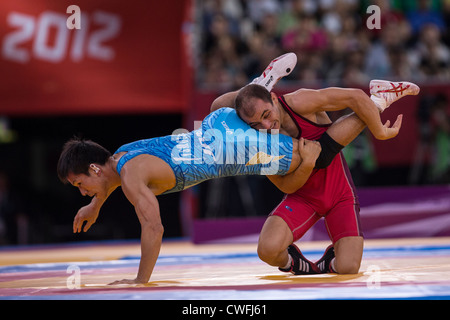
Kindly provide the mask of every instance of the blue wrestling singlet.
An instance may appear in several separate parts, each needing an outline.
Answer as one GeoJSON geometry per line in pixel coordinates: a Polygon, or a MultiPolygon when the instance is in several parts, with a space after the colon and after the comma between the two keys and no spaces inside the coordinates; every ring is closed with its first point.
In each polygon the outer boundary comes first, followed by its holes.
{"type": "Polygon", "coordinates": [[[120,159],[117,166],[117,170],[120,175],[123,165],[128,161],[141,154],[149,154],[162,159],[170,165],[176,175],[176,187],[163,193],[177,192],[209,179],[240,175],[283,175],[288,172],[292,160],[293,144],[292,138],[281,134],[272,135],[253,129],[238,117],[234,109],[228,108],[222,108],[210,114],[203,120],[199,129],[190,132],[136,141],[120,147],[115,153],[126,152],[120,159]]]}

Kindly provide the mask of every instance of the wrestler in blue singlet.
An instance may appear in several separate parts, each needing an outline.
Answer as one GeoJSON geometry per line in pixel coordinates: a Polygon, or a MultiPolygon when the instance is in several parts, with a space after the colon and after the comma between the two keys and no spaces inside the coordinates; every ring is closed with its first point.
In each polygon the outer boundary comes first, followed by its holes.
{"type": "Polygon", "coordinates": [[[115,153],[126,152],[119,160],[117,166],[117,171],[120,175],[123,165],[128,161],[141,154],[149,154],[162,159],[170,165],[176,176],[176,186],[164,193],[177,192],[209,179],[240,175],[285,175],[288,171],[292,160],[293,144],[292,138],[281,134],[272,135],[257,131],[252,128],[238,117],[234,109],[228,108],[222,108],[210,114],[203,120],[200,129],[180,134],[141,140],[121,146],[115,153]]]}

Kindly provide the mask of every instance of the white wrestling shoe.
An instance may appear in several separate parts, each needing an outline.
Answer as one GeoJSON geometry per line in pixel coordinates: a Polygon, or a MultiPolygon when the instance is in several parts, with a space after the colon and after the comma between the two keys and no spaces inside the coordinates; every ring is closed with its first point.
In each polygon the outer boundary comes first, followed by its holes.
{"type": "Polygon", "coordinates": [[[419,95],[420,89],[416,84],[409,82],[393,82],[381,80],[372,80],[370,83],[370,87],[371,99],[376,105],[381,113],[393,103],[403,97],[409,95],[419,95]]]}
{"type": "Polygon", "coordinates": [[[295,53],[288,53],[278,57],[271,61],[271,62],[260,76],[254,79],[250,84],[257,84],[262,86],[266,88],[270,92],[278,81],[282,78],[290,74],[294,68],[297,62],[297,57],[295,53]]]}

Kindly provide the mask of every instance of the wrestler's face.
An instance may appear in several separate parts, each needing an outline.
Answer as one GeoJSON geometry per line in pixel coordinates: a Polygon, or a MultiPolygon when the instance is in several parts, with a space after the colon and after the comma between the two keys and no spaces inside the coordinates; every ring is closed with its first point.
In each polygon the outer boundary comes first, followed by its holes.
{"type": "Polygon", "coordinates": [[[106,187],[106,182],[103,178],[101,172],[96,172],[89,168],[89,175],[83,174],[77,174],[69,173],[67,179],[69,183],[78,188],[80,192],[83,196],[88,196],[90,197],[99,196],[103,197],[106,193],[107,188],[106,187]]]}
{"type": "Polygon", "coordinates": [[[249,108],[249,112],[241,112],[241,116],[243,120],[253,128],[257,130],[264,129],[268,131],[266,132],[271,132],[271,130],[280,130],[280,113],[278,108],[273,103],[266,102],[260,99],[251,99],[251,105],[252,109],[249,108]]]}

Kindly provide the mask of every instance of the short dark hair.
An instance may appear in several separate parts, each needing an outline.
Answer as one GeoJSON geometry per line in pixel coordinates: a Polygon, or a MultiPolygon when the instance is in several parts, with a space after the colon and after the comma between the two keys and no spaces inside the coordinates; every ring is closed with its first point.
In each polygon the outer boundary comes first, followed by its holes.
{"type": "Polygon", "coordinates": [[[97,143],[90,140],[86,140],[75,137],[65,143],[57,165],[57,173],[59,178],[63,183],[67,183],[67,176],[71,173],[76,175],[81,174],[89,175],[89,165],[93,163],[103,165],[107,162],[111,154],[109,151],[97,143]]]}
{"type": "Polygon", "coordinates": [[[254,99],[260,99],[264,101],[272,104],[272,100],[270,92],[262,86],[255,84],[249,84],[240,90],[238,94],[235,99],[235,108],[237,113],[241,118],[241,114],[243,113],[250,117],[254,115],[254,108],[251,102],[254,99]]]}

